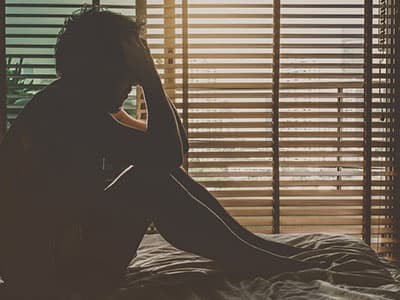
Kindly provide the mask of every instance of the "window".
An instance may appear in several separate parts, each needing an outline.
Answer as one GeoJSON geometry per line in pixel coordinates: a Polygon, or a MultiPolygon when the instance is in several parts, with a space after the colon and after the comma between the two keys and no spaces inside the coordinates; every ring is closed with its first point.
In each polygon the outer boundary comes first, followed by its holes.
{"type": "Polygon", "coordinates": [[[373,1],[373,15],[368,18],[364,1],[322,1],[318,0],[246,1],[160,1],[147,1],[147,35],[164,77],[167,89],[181,111],[189,132],[191,147],[187,163],[190,173],[207,187],[241,223],[256,232],[275,233],[325,232],[350,234],[362,237],[384,256],[391,256],[393,251],[394,160],[393,139],[394,121],[393,117],[394,101],[392,85],[393,33],[393,8],[388,1],[373,1]],[[372,47],[368,48],[366,33],[368,21],[372,21],[372,47]],[[372,52],[372,66],[365,66],[367,52],[372,52]],[[366,99],[368,88],[373,93],[368,108],[366,99]],[[372,87],[366,85],[366,74],[372,75],[372,87]]]}
{"type": "MultiPolygon", "coordinates": [[[[400,229],[395,223],[398,204],[395,174],[399,159],[397,150],[399,122],[395,115],[399,89],[396,85],[396,37],[395,0],[337,0],[333,1],[317,0],[206,0],[100,0],[100,4],[114,10],[146,21],[146,34],[166,89],[178,108],[189,133],[191,149],[185,163],[192,176],[206,186],[239,222],[255,232],[274,233],[326,232],[350,234],[361,237],[383,256],[393,259],[399,248],[396,235],[400,229]]],[[[45,2],[7,0],[7,26],[6,33],[9,86],[16,83],[16,88],[8,96],[8,116],[11,121],[31,93],[55,78],[52,50],[56,33],[62,24],[63,18],[81,5],[80,1],[57,1],[45,2]],[[16,78],[22,79],[30,88],[20,87],[16,78]]],[[[138,88],[127,103],[129,109],[139,117],[145,117],[141,94],[138,88]]]]}
{"type": "MultiPolygon", "coordinates": [[[[55,63],[54,58],[54,47],[58,33],[62,26],[66,17],[70,15],[84,5],[88,1],[80,0],[72,0],[38,1],[33,0],[29,1],[11,0],[6,0],[6,51],[7,73],[7,117],[8,125],[13,121],[20,111],[36,92],[56,79],[55,63]]],[[[121,1],[103,1],[102,5],[114,11],[133,16],[135,15],[135,7],[131,1],[125,1],[126,5],[121,1]]],[[[127,109],[134,113],[135,109],[135,96],[131,95],[126,104],[127,109]]]]}

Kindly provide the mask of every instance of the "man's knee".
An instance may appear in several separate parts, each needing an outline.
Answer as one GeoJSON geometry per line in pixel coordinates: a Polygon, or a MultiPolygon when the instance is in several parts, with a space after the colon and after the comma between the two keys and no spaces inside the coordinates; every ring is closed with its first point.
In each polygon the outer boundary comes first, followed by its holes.
{"type": "Polygon", "coordinates": [[[126,187],[134,188],[134,185],[136,189],[146,188],[150,188],[154,189],[159,185],[165,183],[166,179],[169,177],[170,171],[156,168],[152,168],[144,166],[137,166],[131,165],[125,169],[117,176],[113,180],[105,189],[106,190],[117,188],[126,187]]]}

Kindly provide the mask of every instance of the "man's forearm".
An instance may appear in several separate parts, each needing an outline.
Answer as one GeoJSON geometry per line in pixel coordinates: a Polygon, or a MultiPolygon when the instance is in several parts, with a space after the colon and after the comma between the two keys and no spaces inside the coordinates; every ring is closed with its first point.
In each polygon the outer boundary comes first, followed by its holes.
{"type": "Polygon", "coordinates": [[[160,78],[158,76],[152,75],[143,85],[144,94],[148,112],[147,131],[149,137],[152,142],[152,147],[159,147],[160,151],[160,155],[166,155],[172,159],[173,161],[182,163],[183,157],[183,147],[178,124],[174,111],[162,86],[160,78]]]}
{"type": "Polygon", "coordinates": [[[181,139],[184,153],[187,153],[189,150],[189,144],[187,135],[186,130],[183,125],[180,118],[178,111],[177,112],[176,108],[169,97],[168,98],[168,99],[172,109],[173,109],[176,120],[180,134],[181,139]]]}
{"type": "Polygon", "coordinates": [[[136,119],[130,115],[123,109],[121,109],[121,110],[117,112],[112,114],[112,117],[122,124],[129,127],[140,131],[145,132],[147,131],[147,125],[145,121],[136,119]]]}

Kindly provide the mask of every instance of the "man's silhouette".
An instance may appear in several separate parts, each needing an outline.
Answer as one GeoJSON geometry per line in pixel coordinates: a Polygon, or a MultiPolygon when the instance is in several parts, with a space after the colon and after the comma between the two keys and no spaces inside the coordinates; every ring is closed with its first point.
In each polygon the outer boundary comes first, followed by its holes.
{"type": "Polygon", "coordinates": [[[230,217],[209,192],[189,176],[181,166],[184,154],[189,149],[186,134],[173,104],[167,97],[145,41],[139,37],[137,24],[127,17],[99,9],[85,8],[67,20],[56,44],[56,67],[60,78],[36,95],[14,122],[0,147],[1,223],[0,270],[10,299],[57,299],[74,291],[89,295],[104,294],[123,284],[126,267],[134,256],[149,223],[153,221],[164,238],[177,247],[212,259],[229,272],[243,276],[268,275],[287,270],[295,270],[309,267],[313,265],[286,257],[302,250],[263,239],[246,230],[230,217]],[[121,108],[133,84],[138,84],[143,88],[148,114],[147,124],[132,118],[121,108]],[[126,168],[109,186],[105,185],[102,167],[104,159],[118,162],[126,168]]]}

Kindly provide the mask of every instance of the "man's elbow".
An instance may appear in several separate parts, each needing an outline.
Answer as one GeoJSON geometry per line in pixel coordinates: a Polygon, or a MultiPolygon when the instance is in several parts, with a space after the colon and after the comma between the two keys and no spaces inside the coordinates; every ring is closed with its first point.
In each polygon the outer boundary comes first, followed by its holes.
{"type": "Polygon", "coordinates": [[[164,160],[163,165],[169,169],[172,169],[180,167],[183,163],[183,159],[184,160],[182,151],[176,151],[173,153],[167,154],[165,157],[165,162],[164,160]]]}
{"type": "Polygon", "coordinates": [[[165,150],[163,154],[163,158],[168,169],[181,167],[180,166],[183,164],[184,160],[184,149],[181,143],[178,145],[172,146],[165,150]]]}
{"type": "Polygon", "coordinates": [[[182,143],[183,153],[186,154],[188,153],[190,148],[189,143],[187,139],[183,140],[182,143]]]}
{"type": "Polygon", "coordinates": [[[148,157],[151,157],[151,164],[155,167],[168,168],[168,169],[172,168],[176,168],[181,166],[184,160],[185,146],[181,141],[174,143],[165,143],[160,145],[158,142],[161,139],[147,139],[152,142],[148,144],[147,151],[148,157]]]}

